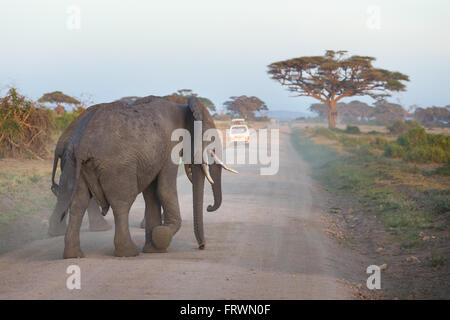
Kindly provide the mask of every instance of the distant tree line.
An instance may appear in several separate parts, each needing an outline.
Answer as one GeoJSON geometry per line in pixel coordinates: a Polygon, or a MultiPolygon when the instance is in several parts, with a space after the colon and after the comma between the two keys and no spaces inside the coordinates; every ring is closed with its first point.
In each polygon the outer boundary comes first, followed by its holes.
{"type": "MultiPolygon", "coordinates": [[[[426,126],[450,126],[450,105],[443,107],[437,107],[435,106],[428,108],[415,107],[411,112],[406,111],[401,105],[382,100],[376,102],[371,106],[363,102],[356,100],[346,103],[341,102],[336,105],[336,109],[339,115],[340,122],[346,124],[363,124],[390,125],[399,120],[415,120],[426,126]]],[[[315,103],[310,106],[309,110],[317,114],[319,118],[325,121],[328,116],[328,105],[321,103],[315,103]]]]}

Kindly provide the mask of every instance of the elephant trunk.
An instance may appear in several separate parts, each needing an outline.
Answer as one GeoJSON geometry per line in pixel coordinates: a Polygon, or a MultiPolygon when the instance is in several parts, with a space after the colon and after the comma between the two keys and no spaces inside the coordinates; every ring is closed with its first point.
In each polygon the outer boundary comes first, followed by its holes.
{"type": "Polygon", "coordinates": [[[222,167],[218,164],[211,164],[209,167],[210,174],[214,182],[214,184],[212,184],[212,188],[214,199],[214,204],[207,207],[207,211],[210,212],[217,210],[221,205],[222,201],[222,194],[221,179],[222,167]]]}
{"type": "Polygon", "coordinates": [[[193,204],[194,226],[194,230],[195,236],[199,245],[199,249],[204,249],[205,247],[204,229],[203,224],[203,204],[204,182],[205,176],[200,165],[192,165],[193,192],[193,204]]]}

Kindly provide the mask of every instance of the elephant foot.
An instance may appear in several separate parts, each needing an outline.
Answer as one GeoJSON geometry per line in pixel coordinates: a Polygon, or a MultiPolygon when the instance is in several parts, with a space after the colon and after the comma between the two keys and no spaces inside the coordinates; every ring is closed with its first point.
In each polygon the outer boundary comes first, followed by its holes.
{"type": "Polygon", "coordinates": [[[67,226],[63,223],[61,223],[54,225],[55,224],[50,224],[48,231],[48,235],[52,237],[55,237],[65,235],[66,233],[67,226]]]}
{"type": "Polygon", "coordinates": [[[84,258],[84,254],[80,248],[79,247],[77,248],[65,248],[64,251],[63,257],[64,259],[79,258],[84,258]]]}
{"type": "Polygon", "coordinates": [[[141,221],[140,226],[140,228],[145,229],[145,218],[141,221]]]}
{"type": "Polygon", "coordinates": [[[133,257],[139,255],[139,251],[136,245],[132,242],[128,243],[130,244],[120,245],[116,245],[115,248],[115,256],[120,257],[133,257]]]}
{"type": "Polygon", "coordinates": [[[99,219],[94,221],[90,221],[89,226],[89,231],[93,232],[106,231],[112,229],[112,226],[103,218],[99,219]]]}
{"type": "Polygon", "coordinates": [[[171,242],[172,238],[172,233],[169,228],[170,227],[164,226],[156,226],[152,231],[152,243],[155,248],[160,250],[163,249],[167,249],[171,242]]]}
{"type": "Polygon", "coordinates": [[[152,244],[145,244],[144,249],[143,247],[143,252],[146,253],[167,253],[167,249],[159,249],[155,248],[152,244]]]}

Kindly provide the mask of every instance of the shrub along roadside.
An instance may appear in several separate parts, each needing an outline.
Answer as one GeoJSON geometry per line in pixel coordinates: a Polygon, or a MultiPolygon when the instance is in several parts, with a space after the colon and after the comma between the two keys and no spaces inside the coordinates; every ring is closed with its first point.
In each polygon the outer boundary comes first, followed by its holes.
{"type": "Polygon", "coordinates": [[[83,107],[79,107],[70,112],[65,111],[61,114],[55,116],[54,120],[54,124],[55,130],[57,133],[61,133],[67,128],[69,124],[79,116],[85,109],[83,107]]]}
{"type": "Polygon", "coordinates": [[[10,157],[13,158],[23,158],[40,159],[49,155],[47,148],[55,138],[54,134],[59,135],[85,108],[79,107],[72,112],[65,112],[58,114],[50,109],[19,94],[15,88],[11,88],[3,98],[0,98],[0,158],[10,157]]]}
{"type": "Polygon", "coordinates": [[[403,134],[407,132],[412,128],[417,127],[421,127],[420,123],[416,121],[412,120],[400,121],[402,120],[396,120],[391,126],[387,127],[390,133],[396,135],[398,135],[403,134]]]}
{"type": "MultiPolygon", "coordinates": [[[[406,188],[402,184],[397,185],[392,183],[395,176],[409,174],[421,174],[410,168],[410,164],[391,160],[372,152],[372,146],[368,144],[361,145],[346,155],[339,154],[329,146],[314,144],[302,130],[295,130],[292,135],[292,142],[303,158],[310,163],[313,169],[314,177],[326,185],[331,192],[337,193],[344,197],[350,197],[354,199],[367,211],[379,215],[385,227],[397,236],[403,247],[411,247],[423,243],[418,234],[425,229],[431,229],[440,230],[448,228],[448,224],[441,224],[449,217],[450,197],[450,190],[430,190],[413,186],[406,188]],[[411,188],[415,192],[410,192],[411,188]]],[[[372,142],[381,147],[388,142],[384,138],[378,137],[377,142],[372,142]]]]}
{"type": "Polygon", "coordinates": [[[385,147],[385,156],[389,157],[398,158],[408,161],[422,163],[432,162],[441,163],[447,163],[450,159],[450,137],[439,134],[428,134],[423,127],[413,127],[406,133],[399,136],[396,141],[387,143],[385,147]]]}
{"type": "Polygon", "coordinates": [[[19,157],[40,158],[45,156],[46,152],[45,148],[54,128],[54,115],[52,111],[41,106],[19,94],[16,89],[12,88],[8,92],[6,96],[0,99],[0,157],[19,157]]]}

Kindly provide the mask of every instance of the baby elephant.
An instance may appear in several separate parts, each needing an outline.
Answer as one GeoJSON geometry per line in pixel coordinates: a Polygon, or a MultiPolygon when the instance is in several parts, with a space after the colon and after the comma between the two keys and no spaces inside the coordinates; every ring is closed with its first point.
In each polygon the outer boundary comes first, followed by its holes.
{"type": "MultiPolygon", "coordinates": [[[[88,114],[92,111],[97,109],[100,105],[96,105],[89,108],[77,117],[64,131],[59,138],[54,153],[54,161],[52,175],[52,185],[51,189],[55,196],[58,196],[59,190],[59,186],[55,181],[55,177],[59,159],[61,170],[64,168],[63,156],[72,135],[79,122],[88,114]]],[[[111,229],[112,227],[104,218],[98,205],[93,197],[90,201],[87,209],[89,221],[89,231],[106,231],[111,229]]],[[[58,236],[66,234],[67,224],[67,216],[65,213],[61,219],[61,215],[52,214],[49,220],[49,225],[48,234],[51,236],[58,236]]]]}

